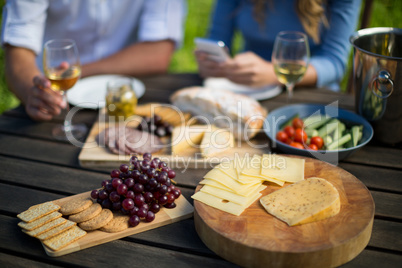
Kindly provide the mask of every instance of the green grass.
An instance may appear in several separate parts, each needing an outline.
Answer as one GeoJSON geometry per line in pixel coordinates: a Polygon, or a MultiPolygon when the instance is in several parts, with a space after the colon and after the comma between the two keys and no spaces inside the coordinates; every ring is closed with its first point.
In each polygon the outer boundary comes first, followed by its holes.
{"type": "MultiPolygon", "coordinates": [[[[196,37],[202,37],[206,35],[208,29],[211,11],[213,7],[214,0],[187,0],[187,5],[188,9],[187,18],[185,26],[185,35],[184,42],[181,48],[176,51],[170,64],[169,71],[173,73],[186,72],[197,72],[197,65],[193,53],[195,47],[193,40],[196,37]]],[[[402,20],[398,19],[402,16],[402,0],[374,0],[370,27],[391,27],[402,28],[402,20]]],[[[19,103],[12,93],[8,91],[5,81],[4,70],[4,52],[0,49],[0,114],[7,110],[17,106],[19,103]]],[[[237,34],[233,51],[241,50],[242,42],[241,34],[237,34]]],[[[346,89],[347,79],[347,74],[341,84],[342,89],[346,89]]],[[[4,0],[0,0],[0,6],[4,6],[4,0]]],[[[351,60],[349,60],[349,69],[351,66],[351,60]]]]}

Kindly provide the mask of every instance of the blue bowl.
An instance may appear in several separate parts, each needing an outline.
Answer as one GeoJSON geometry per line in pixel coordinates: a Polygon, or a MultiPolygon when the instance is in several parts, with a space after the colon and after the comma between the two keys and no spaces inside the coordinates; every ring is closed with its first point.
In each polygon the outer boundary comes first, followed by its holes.
{"type": "Polygon", "coordinates": [[[284,153],[312,157],[334,164],[338,164],[339,161],[344,159],[368,143],[373,138],[373,128],[366,119],[352,112],[330,105],[304,104],[295,104],[279,108],[269,113],[264,122],[264,131],[272,142],[271,145],[272,148],[277,148],[284,153]],[[295,115],[298,114],[300,118],[305,118],[315,114],[327,115],[343,122],[348,126],[357,125],[363,125],[362,137],[356,147],[337,150],[321,150],[315,151],[296,148],[291,146],[276,139],[276,133],[280,130],[280,126],[295,115]]]}

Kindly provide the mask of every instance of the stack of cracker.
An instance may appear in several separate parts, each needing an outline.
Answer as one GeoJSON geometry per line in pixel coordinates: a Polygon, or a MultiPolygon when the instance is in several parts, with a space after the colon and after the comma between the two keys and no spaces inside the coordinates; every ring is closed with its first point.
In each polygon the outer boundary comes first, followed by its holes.
{"type": "Polygon", "coordinates": [[[114,216],[111,210],[103,208],[99,203],[93,203],[92,199],[86,198],[78,198],[74,200],[65,204],[61,207],[60,211],[64,216],[68,216],[68,219],[78,224],[80,228],[86,231],[93,231],[99,229],[106,232],[116,232],[124,230],[129,227],[128,222],[128,216],[124,218],[125,222],[119,217],[114,216]]]}
{"type": "Polygon", "coordinates": [[[17,224],[21,227],[24,232],[33,237],[38,238],[41,242],[52,250],[56,251],[72,243],[87,234],[86,232],[77,226],[75,222],[62,218],[62,214],[59,211],[60,207],[52,202],[46,202],[29,208],[29,209],[17,215],[17,217],[23,221],[17,224]]]}

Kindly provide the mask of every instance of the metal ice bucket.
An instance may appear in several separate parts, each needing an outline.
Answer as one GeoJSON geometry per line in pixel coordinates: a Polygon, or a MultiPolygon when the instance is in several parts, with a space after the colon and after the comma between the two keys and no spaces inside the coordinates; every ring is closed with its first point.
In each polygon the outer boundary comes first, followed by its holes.
{"type": "Polygon", "coordinates": [[[357,31],[350,37],[350,41],[354,48],[353,71],[353,83],[355,94],[355,104],[356,112],[369,120],[374,129],[374,138],[382,142],[390,144],[394,144],[402,141],[402,29],[392,28],[368,28],[357,31]]]}

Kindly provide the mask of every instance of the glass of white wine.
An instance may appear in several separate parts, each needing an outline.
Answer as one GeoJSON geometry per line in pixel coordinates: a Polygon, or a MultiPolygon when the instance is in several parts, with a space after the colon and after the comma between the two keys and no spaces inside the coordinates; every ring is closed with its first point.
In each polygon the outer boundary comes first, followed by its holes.
{"type": "Polygon", "coordinates": [[[272,57],[272,62],[274,66],[274,70],[279,81],[285,85],[288,93],[288,103],[292,97],[295,84],[302,79],[307,69],[310,57],[310,53],[307,36],[303,33],[295,31],[281,31],[276,37],[272,57]]]}
{"type": "MultiPolygon", "coordinates": [[[[45,75],[49,80],[51,84],[51,89],[61,94],[67,105],[66,114],[69,112],[69,108],[66,91],[73,87],[81,75],[81,68],[78,50],[74,41],[69,39],[54,39],[46,42],[44,46],[43,61],[43,66],[45,75]]],[[[63,125],[56,126],[52,131],[53,137],[60,140],[71,140],[71,136],[78,140],[86,134],[87,128],[84,124],[74,125],[68,117],[65,117],[63,125]]]]}

